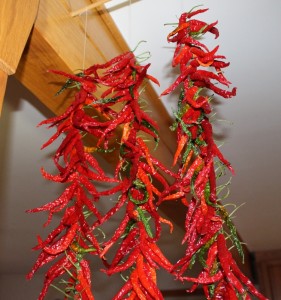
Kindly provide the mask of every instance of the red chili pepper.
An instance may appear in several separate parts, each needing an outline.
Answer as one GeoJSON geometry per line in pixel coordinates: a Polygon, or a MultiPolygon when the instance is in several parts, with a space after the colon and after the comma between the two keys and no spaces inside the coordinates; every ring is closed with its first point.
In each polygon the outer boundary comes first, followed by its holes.
{"type": "Polygon", "coordinates": [[[173,266],[170,262],[164,255],[161,251],[156,244],[149,243],[151,244],[148,245],[151,250],[152,248],[152,252],[149,253],[153,255],[151,255],[159,265],[163,267],[167,270],[169,271],[172,270],[173,266]]]}
{"type": "Polygon", "coordinates": [[[192,58],[192,54],[190,51],[190,47],[189,45],[185,45],[183,46],[180,44],[178,44],[177,48],[176,48],[172,63],[173,68],[179,64],[183,66],[183,65],[187,65],[187,64],[192,58]]]}
{"type": "MultiPolygon", "coordinates": [[[[65,120],[64,120],[57,126],[57,130],[55,134],[51,136],[51,138],[41,146],[41,150],[53,143],[62,133],[66,132],[71,129],[72,129],[72,127],[71,123],[69,119],[65,120]]],[[[39,126],[42,124],[40,123],[38,126],[39,126]]],[[[54,126],[56,125],[52,125],[50,126],[54,126]]]]}
{"type": "Polygon", "coordinates": [[[199,80],[200,81],[204,81],[207,83],[209,83],[211,78],[212,79],[213,79],[224,85],[228,85],[227,86],[231,83],[230,82],[226,80],[226,78],[220,75],[215,74],[212,72],[207,71],[203,70],[197,70],[197,71],[191,74],[190,77],[191,80],[195,81],[199,80]]]}
{"type": "Polygon", "coordinates": [[[119,225],[117,229],[111,239],[104,244],[104,248],[100,255],[102,257],[105,255],[110,248],[121,236],[124,232],[127,226],[130,219],[127,213],[119,225]]]}
{"type": "Polygon", "coordinates": [[[183,192],[179,191],[181,192],[177,192],[173,194],[168,195],[161,199],[161,203],[162,201],[173,200],[178,200],[178,199],[183,197],[185,194],[185,192],[183,192]]]}
{"type": "Polygon", "coordinates": [[[113,130],[114,130],[118,127],[117,126],[124,122],[129,122],[132,116],[132,111],[130,107],[125,106],[124,108],[119,114],[118,118],[114,119],[110,124],[104,131],[97,144],[97,146],[100,146],[101,143],[104,139],[107,134],[113,130]]]}
{"type": "Polygon", "coordinates": [[[185,19],[189,19],[198,14],[208,11],[208,9],[200,9],[193,11],[192,9],[190,12],[184,13],[181,15],[180,20],[180,21],[185,19]]]}
{"type": "Polygon", "coordinates": [[[146,289],[155,300],[160,299],[164,299],[162,295],[158,289],[156,287],[149,275],[149,273],[148,273],[143,260],[143,256],[140,254],[137,259],[136,262],[136,271],[139,279],[144,288],[146,289]]]}
{"type": "Polygon", "coordinates": [[[204,162],[201,156],[197,156],[193,163],[192,163],[183,179],[184,184],[189,182],[196,171],[200,170],[203,167],[204,163],[204,162]]]}
{"type": "MultiPolygon", "coordinates": [[[[211,275],[204,271],[200,273],[200,274],[197,278],[189,277],[181,277],[182,280],[187,280],[185,281],[193,282],[197,284],[208,284],[206,285],[212,284],[217,282],[223,278],[223,273],[220,271],[214,275],[211,276],[211,275]]],[[[191,293],[194,290],[190,290],[191,293]]]]}
{"type": "MultiPolygon", "coordinates": [[[[168,188],[168,184],[164,177],[160,174],[157,172],[153,172],[151,168],[147,164],[140,162],[139,161],[139,166],[148,174],[149,174],[154,177],[156,181],[157,180],[160,184],[161,183],[164,189],[167,188],[168,188]]],[[[152,191],[155,192],[155,190],[152,191]]]]}
{"type": "Polygon", "coordinates": [[[32,213],[44,211],[50,211],[48,219],[44,226],[47,226],[50,222],[54,211],[62,210],[72,198],[77,187],[77,182],[75,182],[72,184],[67,188],[65,190],[60,197],[59,197],[52,202],[51,202],[40,207],[28,210],[25,212],[32,213]]]}
{"type": "Polygon", "coordinates": [[[231,270],[231,266],[232,258],[230,253],[227,248],[224,236],[223,234],[219,234],[218,237],[218,257],[220,261],[223,270],[227,279],[231,285],[237,289],[240,294],[246,293],[245,292],[245,290],[243,286],[235,276],[231,270]]]}
{"type": "Polygon", "coordinates": [[[258,291],[252,283],[241,271],[237,265],[233,258],[232,257],[231,266],[232,270],[234,274],[235,275],[236,275],[247,288],[251,294],[252,294],[256,297],[261,300],[265,300],[268,299],[259,292],[258,291]]]}
{"type": "Polygon", "coordinates": [[[226,298],[226,282],[223,280],[221,280],[216,287],[214,293],[214,297],[213,295],[212,300],[221,300],[226,298]]]}
{"type": "Polygon", "coordinates": [[[124,204],[126,202],[127,198],[126,194],[123,194],[119,199],[119,200],[114,207],[109,210],[102,218],[102,219],[95,222],[94,223],[92,226],[92,229],[96,228],[96,226],[102,224],[110,218],[117,212],[119,211],[124,204]]]}
{"type": "MultiPolygon", "coordinates": [[[[134,57],[134,54],[131,52],[126,52],[122,54],[115,57],[107,62],[103,64],[96,64],[92,66],[85,70],[84,69],[84,73],[85,75],[89,75],[93,74],[97,76],[97,72],[95,72],[99,69],[105,69],[110,67],[113,66],[111,70],[111,72],[113,72],[119,67],[114,67],[114,64],[118,64],[120,61],[124,61],[122,62],[129,60],[134,57]]],[[[120,68],[120,65],[119,66],[120,68]]]]}
{"type": "Polygon", "coordinates": [[[130,280],[132,284],[134,290],[140,300],[145,300],[147,299],[144,293],[143,293],[141,288],[140,285],[138,277],[138,274],[136,270],[132,271],[132,272],[130,276],[130,280]]]}
{"type": "Polygon", "coordinates": [[[136,261],[137,258],[140,252],[139,248],[135,248],[130,254],[126,261],[120,264],[113,267],[111,267],[107,270],[101,270],[103,271],[108,275],[110,275],[128,270],[136,261]]]}
{"type": "Polygon", "coordinates": [[[173,178],[177,178],[177,175],[170,170],[165,167],[161,162],[153,157],[151,157],[151,159],[155,167],[159,167],[159,169],[160,169],[165,173],[173,178]]]}
{"type": "Polygon", "coordinates": [[[51,246],[46,246],[42,249],[46,252],[50,254],[55,255],[64,251],[69,247],[73,240],[76,235],[79,225],[78,223],[74,223],[67,232],[66,235],[62,238],[55,244],[51,246]]]}
{"type": "Polygon", "coordinates": [[[63,257],[58,261],[49,269],[45,275],[44,285],[42,290],[38,298],[38,300],[43,300],[45,297],[47,293],[49,287],[54,280],[58,277],[64,274],[68,270],[72,268],[74,263],[76,262],[76,258],[72,252],[70,252],[67,254],[68,255],[63,257]]]}
{"type": "MultiPolygon", "coordinates": [[[[80,282],[81,286],[81,292],[85,293],[87,297],[87,299],[85,297],[85,300],[94,300],[95,299],[91,291],[91,287],[90,284],[89,279],[86,279],[84,274],[85,270],[85,267],[81,268],[83,269],[78,269],[77,272],[77,280],[80,282]]],[[[80,263],[81,264],[82,260],[80,263]]],[[[84,300],[84,298],[82,299],[84,300]]],[[[88,270],[87,271],[88,273],[88,270]]]]}
{"type": "Polygon", "coordinates": [[[26,277],[29,281],[33,277],[35,272],[40,268],[44,266],[46,264],[57,258],[59,254],[57,255],[51,255],[43,251],[42,251],[38,257],[30,272],[26,275],[26,277]]]}
{"type": "Polygon", "coordinates": [[[178,77],[174,83],[167,89],[162,92],[160,96],[163,96],[168,94],[175,90],[177,86],[187,78],[187,76],[195,71],[195,68],[192,68],[191,66],[187,66],[178,77]]]}
{"type": "Polygon", "coordinates": [[[113,300],[120,300],[124,299],[123,297],[129,293],[132,289],[133,287],[131,281],[132,280],[127,280],[126,282],[116,295],[114,296],[113,300]]]}
{"type": "Polygon", "coordinates": [[[85,90],[81,89],[75,96],[75,100],[67,109],[64,113],[60,115],[43,121],[38,124],[38,126],[40,126],[46,124],[51,124],[49,127],[49,128],[54,126],[60,122],[71,116],[73,112],[74,111],[83,103],[86,101],[88,93],[85,90]]]}
{"type": "Polygon", "coordinates": [[[52,242],[66,227],[66,225],[61,223],[60,223],[58,227],[53,230],[48,236],[45,241],[42,241],[40,237],[38,237],[38,245],[34,247],[33,246],[33,250],[37,250],[42,249],[48,244],[52,242]]]}
{"type": "Polygon", "coordinates": [[[175,166],[178,160],[179,156],[181,153],[184,147],[185,146],[188,139],[189,138],[185,135],[182,135],[180,138],[180,140],[178,142],[177,150],[176,150],[173,161],[173,166],[175,166]]]}
{"type": "Polygon", "coordinates": [[[73,80],[74,81],[81,83],[82,87],[83,85],[84,90],[90,93],[95,92],[97,88],[95,83],[94,82],[93,78],[85,77],[81,77],[74,75],[65,73],[65,72],[54,70],[49,70],[47,71],[56,74],[62,75],[68,78],[73,80]]]}
{"type": "Polygon", "coordinates": [[[138,232],[138,228],[133,228],[124,239],[121,244],[117,251],[117,252],[111,264],[111,266],[115,267],[123,258],[123,257],[129,253],[129,251],[136,247],[139,242],[138,243],[137,235],[139,231],[138,232]]]}
{"type": "Polygon", "coordinates": [[[147,146],[144,141],[140,138],[137,138],[137,142],[143,151],[147,162],[153,173],[157,173],[156,172],[153,165],[151,158],[150,152],[147,146]]]}

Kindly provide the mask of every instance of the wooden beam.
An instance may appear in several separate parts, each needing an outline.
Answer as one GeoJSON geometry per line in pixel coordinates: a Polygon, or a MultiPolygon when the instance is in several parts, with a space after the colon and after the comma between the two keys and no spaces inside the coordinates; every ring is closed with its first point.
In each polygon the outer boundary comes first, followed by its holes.
{"type": "Polygon", "coordinates": [[[37,12],[39,0],[12,0],[14,1],[6,0],[1,0],[0,17],[1,21],[0,40],[0,68],[4,71],[9,75],[14,74],[21,56],[29,35],[35,19],[37,12]]]}
{"type": "Polygon", "coordinates": [[[6,87],[7,76],[15,73],[17,67],[27,40],[34,22],[37,12],[39,0],[25,0],[27,1],[17,0],[12,1],[8,0],[1,0],[0,13],[1,24],[0,35],[0,72],[1,70],[0,79],[0,116],[6,87]]]}

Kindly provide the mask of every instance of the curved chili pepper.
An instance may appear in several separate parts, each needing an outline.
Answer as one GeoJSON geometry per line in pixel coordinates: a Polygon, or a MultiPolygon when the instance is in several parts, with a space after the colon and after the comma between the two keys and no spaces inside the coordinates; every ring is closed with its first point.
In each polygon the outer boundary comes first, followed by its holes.
{"type": "Polygon", "coordinates": [[[46,246],[42,249],[46,252],[50,254],[55,255],[64,251],[67,249],[73,240],[76,234],[79,227],[79,225],[78,223],[74,223],[67,232],[65,236],[55,244],[51,246],[46,246]]]}
{"type": "Polygon", "coordinates": [[[184,71],[180,74],[174,83],[167,89],[162,92],[160,96],[163,96],[168,94],[175,90],[177,86],[187,78],[187,76],[195,71],[195,68],[193,68],[190,66],[188,67],[186,67],[184,71]]]}
{"type": "Polygon", "coordinates": [[[147,268],[146,268],[143,260],[143,256],[140,254],[137,259],[136,262],[136,268],[138,277],[140,281],[143,286],[150,294],[155,300],[160,299],[164,299],[158,288],[157,288],[149,276],[149,274],[147,268]]]}
{"type": "Polygon", "coordinates": [[[155,243],[151,244],[150,242],[149,247],[152,251],[153,252],[150,252],[151,257],[153,257],[157,263],[169,271],[171,271],[173,267],[173,266],[170,261],[166,258],[162,252],[155,243]]]}
{"type": "Polygon", "coordinates": [[[38,300],[43,300],[45,297],[47,293],[49,287],[54,280],[58,277],[62,275],[74,265],[72,264],[76,262],[76,258],[73,253],[69,252],[67,256],[63,257],[58,261],[49,269],[45,275],[44,285],[38,298],[38,300]]]}
{"type": "Polygon", "coordinates": [[[245,290],[242,284],[240,283],[231,270],[231,262],[232,260],[231,255],[228,250],[226,245],[225,238],[223,234],[219,234],[218,237],[218,255],[223,271],[224,271],[228,281],[237,289],[240,294],[246,293],[245,292],[245,290]]]}
{"type": "Polygon", "coordinates": [[[85,77],[80,77],[75,75],[64,73],[66,72],[55,70],[49,70],[47,71],[55,74],[62,75],[68,78],[73,80],[74,81],[81,83],[82,87],[83,85],[84,90],[91,93],[96,91],[97,88],[95,83],[93,82],[93,78],[85,77]]]}
{"type": "Polygon", "coordinates": [[[189,19],[198,14],[205,12],[209,10],[208,8],[204,9],[200,9],[193,11],[193,8],[190,12],[184,13],[182,14],[180,18],[180,22],[185,19],[189,19]]]}
{"type": "Polygon", "coordinates": [[[250,293],[256,297],[261,300],[266,300],[267,298],[260,293],[255,287],[252,283],[241,271],[237,265],[233,258],[232,257],[231,266],[232,270],[234,274],[235,275],[240,279],[245,286],[246,286],[250,293]]]}
{"type": "Polygon", "coordinates": [[[126,261],[118,265],[113,266],[106,270],[101,270],[104,272],[108,275],[113,275],[111,274],[122,272],[129,269],[135,262],[140,252],[140,250],[139,248],[135,248],[129,255],[129,256],[126,261]]]}
{"type": "Polygon", "coordinates": [[[43,251],[42,251],[38,257],[30,272],[26,275],[26,277],[28,280],[32,279],[32,278],[37,270],[42,267],[46,264],[57,258],[59,254],[55,255],[51,255],[43,251]]]}
{"type": "Polygon", "coordinates": [[[113,267],[117,265],[130,250],[134,250],[132,249],[137,246],[138,242],[137,237],[138,231],[139,233],[138,228],[133,228],[124,239],[121,244],[111,264],[113,267]]]}
{"type": "Polygon", "coordinates": [[[147,299],[140,286],[138,275],[137,271],[135,270],[133,271],[132,272],[130,276],[130,280],[132,284],[132,286],[135,292],[140,300],[145,300],[147,299]]]}
{"type": "Polygon", "coordinates": [[[114,234],[111,239],[104,244],[104,248],[100,255],[102,257],[106,254],[109,249],[121,236],[124,232],[127,226],[130,219],[128,215],[126,214],[125,216],[118,227],[114,233],[114,234]]]}
{"type": "MultiPolygon", "coordinates": [[[[85,272],[89,272],[88,265],[87,268],[85,264],[82,264],[83,267],[82,268],[77,270],[77,279],[80,283],[81,285],[81,291],[87,295],[87,299],[84,300],[95,300],[93,299],[95,299],[91,291],[91,287],[90,285],[89,278],[85,278],[85,272]]],[[[82,262],[81,260],[80,264],[80,266],[82,262]]],[[[83,297],[83,300],[85,299],[83,297]]]]}
{"type": "Polygon", "coordinates": [[[113,300],[120,300],[124,299],[123,297],[129,293],[132,289],[133,287],[131,281],[132,280],[127,280],[126,282],[116,295],[114,296],[113,300]]]}

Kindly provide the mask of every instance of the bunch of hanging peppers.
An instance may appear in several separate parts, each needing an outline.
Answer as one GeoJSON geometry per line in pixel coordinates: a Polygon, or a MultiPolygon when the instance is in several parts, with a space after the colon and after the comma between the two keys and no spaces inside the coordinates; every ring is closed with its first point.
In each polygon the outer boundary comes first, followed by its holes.
{"type": "Polygon", "coordinates": [[[178,26],[168,36],[168,42],[177,43],[172,63],[173,67],[178,66],[180,70],[180,74],[174,83],[161,94],[164,95],[169,94],[179,86],[181,88],[177,111],[175,115],[175,121],[171,129],[176,130],[177,140],[177,148],[174,158],[174,164],[179,163],[179,168],[176,179],[169,189],[163,192],[161,201],[181,199],[187,206],[185,225],[185,234],[182,243],[187,245],[185,256],[178,261],[173,267],[173,272],[178,279],[194,283],[189,291],[193,291],[201,284],[207,299],[251,299],[249,293],[260,299],[266,299],[256,289],[250,281],[239,269],[228,248],[234,245],[243,259],[243,250],[235,229],[229,215],[219,200],[218,194],[217,179],[220,174],[216,173],[216,169],[221,170],[221,165],[233,172],[231,165],[224,157],[214,141],[212,125],[208,117],[212,110],[211,103],[214,93],[226,99],[236,95],[236,87],[229,91],[223,87],[229,87],[230,83],[225,77],[222,70],[230,64],[223,61],[225,57],[217,54],[219,47],[210,50],[199,40],[205,33],[212,33],[216,38],[220,35],[216,26],[217,22],[209,24],[191,17],[207,11],[207,8],[184,13],[180,16],[178,26]],[[185,276],[197,259],[202,266],[202,271],[195,277],[185,276]],[[191,200],[187,201],[189,195],[191,200]]]}
{"type": "Polygon", "coordinates": [[[73,75],[58,71],[50,71],[68,78],[60,92],[74,85],[77,89],[73,102],[63,114],[39,123],[56,129],[55,133],[41,148],[46,147],[61,137],[62,141],[52,158],[58,173],[54,175],[42,169],[43,176],[49,180],[65,184],[66,188],[58,198],[51,202],[27,212],[48,212],[47,226],[52,220],[53,215],[59,213],[63,216],[57,227],[44,239],[38,236],[38,244],[33,248],[41,251],[27,278],[31,279],[36,271],[47,264],[53,263],[45,275],[45,280],[39,299],[44,299],[51,284],[58,278],[63,286],[61,290],[67,298],[89,300],[94,299],[91,283],[91,273],[94,269],[89,257],[99,258],[104,264],[103,272],[110,276],[117,273],[126,274],[124,284],[113,299],[164,299],[157,285],[157,269],[162,268],[174,275],[177,280],[192,282],[191,293],[201,284],[207,299],[250,299],[249,293],[261,299],[265,299],[239,269],[228,248],[232,243],[243,256],[243,250],[230,217],[218,199],[216,165],[221,164],[232,170],[230,163],[225,159],[213,140],[212,126],[208,117],[211,111],[211,96],[207,94],[208,89],[225,98],[234,97],[236,90],[228,91],[217,85],[230,85],[221,70],[229,65],[223,61],[224,57],[217,54],[218,47],[211,51],[198,39],[206,33],[219,34],[215,23],[209,24],[191,18],[206,9],[182,14],[176,29],[169,34],[167,41],[177,43],[172,66],[179,66],[180,74],[174,83],[161,94],[169,94],[179,86],[181,90],[173,129],[177,133],[177,147],[173,163],[179,167],[177,172],[171,171],[153,156],[145,140],[150,139],[150,143],[158,143],[158,126],[141,107],[141,91],[149,80],[158,84],[157,80],[147,73],[150,64],[140,65],[133,52],[126,52],[103,64],[96,64],[80,73],[73,75]],[[187,245],[185,256],[173,264],[167,259],[157,244],[161,235],[162,222],[166,224],[173,230],[173,224],[159,213],[162,201],[180,201],[186,211],[185,234],[182,243],[187,245]],[[112,176],[106,174],[96,159],[96,152],[111,156],[113,151],[118,151],[119,159],[112,176]],[[122,218],[114,233],[106,236],[106,240],[99,238],[98,231],[115,215],[122,218]],[[202,271],[197,276],[191,277],[186,274],[197,260],[202,264],[202,271]],[[108,211],[99,210],[99,204],[110,196],[116,199],[108,211]],[[106,184],[101,190],[100,183],[106,184]]]}

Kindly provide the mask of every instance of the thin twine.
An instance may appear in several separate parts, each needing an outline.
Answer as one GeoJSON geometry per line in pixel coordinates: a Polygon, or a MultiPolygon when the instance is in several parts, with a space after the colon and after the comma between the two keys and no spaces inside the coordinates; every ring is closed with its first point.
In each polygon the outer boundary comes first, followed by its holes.
{"type": "Polygon", "coordinates": [[[88,10],[86,10],[85,15],[86,15],[85,17],[84,32],[84,38],[83,53],[83,61],[82,65],[83,67],[83,71],[85,68],[85,63],[86,51],[87,39],[87,35],[88,19],[88,10]]]}
{"type": "Polygon", "coordinates": [[[132,27],[132,4],[131,0],[129,0],[129,5],[128,20],[129,24],[128,29],[128,40],[129,48],[131,48],[132,40],[132,29],[131,31],[132,27]]]}
{"type": "MultiPolygon", "coordinates": [[[[83,71],[85,68],[85,63],[86,53],[87,37],[88,18],[88,8],[84,13],[80,14],[80,18],[85,12],[85,16],[84,31],[84,35],[83,50],[83,54],[82,65],[83,71]]],[[[69,4],[70,11],[72,11],[72,9],[71,0],[68,0],[68,4],[69,4]]]]}

